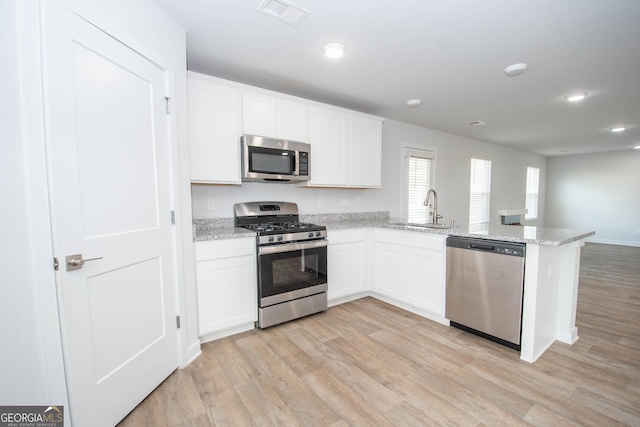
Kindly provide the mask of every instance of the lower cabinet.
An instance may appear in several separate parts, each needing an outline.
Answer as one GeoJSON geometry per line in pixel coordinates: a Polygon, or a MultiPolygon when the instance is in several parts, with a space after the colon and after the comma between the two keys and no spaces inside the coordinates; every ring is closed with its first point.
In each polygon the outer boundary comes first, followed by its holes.
{"type": "MultiPolygon", "coordinates": [[[[328,230],[328,300],[342,302],[368,292],[402,308],[417,309],[417,313],[436,320],[444,318],[445,296],[445,235],[417,232],[362,228],[362,229],[328,230]]],[[[200,340],[204,342],[252,329],[257,319],[257,284],[255,238],[238,238],[195,243],[200,340]]]]}
{"type": "Polygon", "coordinates": [[[365,229],[357,229],[355,230],[328,230],[328,237],[329,245],[327,250],[328,262],[328,300],[330,301],[364,292],[368,289],[367,284],[366,270],[367,262],[367,233],[365,229]]]}
{"type": "Polygon", "coordinates": [[[374,255],[373,259],[374,283],[373,291],[381,295],[426,311],[438,316],[444,316],[445,296],[445,280],[444,276],[445,266],[445,248],[446,236],[415,232],[384,230],[375,229],[374,234],[374,255]]]}
{"type": "Polygon", "coordinates": [[[235,239],[201,242],[195,243],[198,299],[199,325],[199,335],[203,341],[215,339],[245,330],[252,329],[257,318],[257,290],[255,242],[255,238],[241,238],[235,239]]]}

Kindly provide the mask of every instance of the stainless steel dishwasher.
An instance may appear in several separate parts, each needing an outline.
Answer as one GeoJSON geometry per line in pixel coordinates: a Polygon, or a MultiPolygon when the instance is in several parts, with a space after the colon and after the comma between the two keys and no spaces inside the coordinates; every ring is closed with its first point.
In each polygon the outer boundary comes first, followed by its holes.
{"type": "Polygon", "coordinates": [[[446,302],[445,316],[450,320],[451,325],[515,349],[520,351],[525,257],[525,244],[488,240],[475,238],[449,237],[447,241],[446,302]]]}

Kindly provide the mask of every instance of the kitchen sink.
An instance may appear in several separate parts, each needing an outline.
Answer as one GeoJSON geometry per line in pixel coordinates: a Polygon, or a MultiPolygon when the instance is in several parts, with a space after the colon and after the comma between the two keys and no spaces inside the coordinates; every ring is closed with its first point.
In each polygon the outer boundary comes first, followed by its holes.
{"type": "Polygon", "coordinates": [[[418,223],[394,223],[393,225],[412,227],[422,228],[435,229],[450,229],[451,225],[450,224],[418,223]]]}

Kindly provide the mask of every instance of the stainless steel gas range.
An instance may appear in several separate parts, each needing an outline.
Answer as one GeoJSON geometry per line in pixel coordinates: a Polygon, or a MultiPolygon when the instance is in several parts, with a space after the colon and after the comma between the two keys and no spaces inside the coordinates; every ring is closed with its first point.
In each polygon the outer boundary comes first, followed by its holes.
{"type": "Polygon", "coordinates": [[[327,309],[327,237],[326,227],[313,224],[299,222],[299,212],[296,203],[280,202],[248,202],[234,205],[234,216],[235,226],[257,231],[258,316],[258,328],[264,328],[323,311],[327,309]]]}

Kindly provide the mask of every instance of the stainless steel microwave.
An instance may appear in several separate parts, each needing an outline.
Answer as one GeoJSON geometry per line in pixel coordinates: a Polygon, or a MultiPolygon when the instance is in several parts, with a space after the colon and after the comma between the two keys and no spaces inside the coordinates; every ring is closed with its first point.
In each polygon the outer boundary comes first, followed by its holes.
{"type": "Polygon", "coordinates": [[[269,138],[251,135],[243,135],[241,139],[242,151],[242,180],[246,182],[256,181],[261,182],[273,182],[296,183],[310,180],[310,144],[300,142],[269,138]]]}

